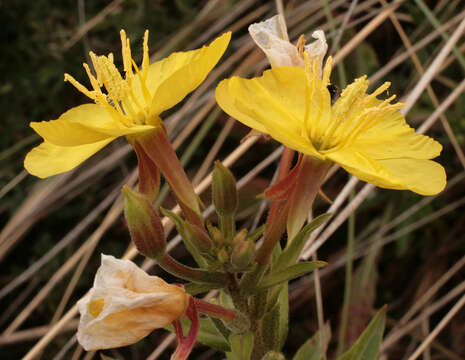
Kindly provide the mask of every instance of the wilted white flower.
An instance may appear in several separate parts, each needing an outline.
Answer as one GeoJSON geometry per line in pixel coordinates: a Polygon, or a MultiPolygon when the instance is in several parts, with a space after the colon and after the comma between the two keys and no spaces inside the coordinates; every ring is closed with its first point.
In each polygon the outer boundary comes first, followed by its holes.
{"type": "MultiPolygon", "coordinates": [[[[253,24],[249,26],[249,32],[254,41],[265,53],[272,67],[287,66],[297,66],[304,67],[304,61],[299,52],[296,46],[289,42],[286,26],[283,17],[279,14],[267,20],[259,23],[253,24]]],[[[312,63],[314,58],[319,58],[320,68],[328,47],[323,30],[315,30],[311,36],[317,40],[305,46],[305,49],[308,50],[312,63]]]]}
{"type": "Polygon", "coordinates": [[[129,260],[119,260],[113,257],[102,254],[102,263],[96,274],[93,287],[86,296],[77,303],[81,316],[77,336],[79,342],[87,351],[92,350],[112,348],[133,344],[146,336],[155,329],[166,326],[184,314],[189,302],[189,295],[180,287],[168,284],[159,277],[149,275],[129,260]]]}

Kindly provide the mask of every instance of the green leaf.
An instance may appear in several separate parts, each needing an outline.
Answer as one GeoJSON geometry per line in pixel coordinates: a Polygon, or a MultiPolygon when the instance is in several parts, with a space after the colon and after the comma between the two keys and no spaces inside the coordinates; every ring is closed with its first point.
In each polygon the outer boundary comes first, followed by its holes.
{"type": "Polygon", "coordinates": [[[385,326],[386,306],[384,306],[371,321],[354,345],[344,354],[337,358],[337,360],[374,360],[376,359],[384,331],[385,326]]]}
{"type": "Polygon", "coordinates": [[[242,334],[230,334],[229,340],[231,348],[231,352],[233,359],[242,360],[250,360],[252,354],[254,342],[254,334],[249,331],[242,334]]]}
{"type": "Polygon", "coordinates": [[[313,337],[306,341],[299,349],[293,358],[293,360],[319,360],[325,358],[326,350],[330,340],[331,336],[331,332],[330,328],[329,323],[326,323],[322,329],[320,336],[320,331],[316,332],[313,337]]]}
{"type": "Polygon", "coordinates": [[[286,282],[281,285],[279,297],[279,341],[280,339],[279,350],[282,349],[286,341],[288,333],[289,323],[289,301],[288,296],[289,294],[288,283],[286,282]]]}
{"type": "Polygon", "coordinates": [[[328,219],[332,215],[327,213],[319,216],[314,219],[301,230],[292,240],[284,250],[273,267],[274,269],[279,270],[296,263],[309,236],[312,232],[328,219]]]}
{"type": "Polygon", "coordinates": [[[266,348],[272,350],[277,351],[280,346],[280,308],[278,303],[274,307],[267,311],[262,320],[262,324],[261,329],[262,338],[266,348]]]}
{"type": "Polygon", "coordinates": [[[219,287],[216,285],[208,284],[192,283],[188,283],[183,285],[186,292],[193,296],[210,291],[211,290],[217,289],[219,287]]]}
{"type": "Polygon", "coordinates": [[[247,239],[251,239],[254,242],[256,242],[262,235],[266,229],[266,224],[263,224],[252,232],[248,234],[247,239]]]}
{"type": "Polygon", "coordinates": [[[265,289],[283,282],[292,280],[312,271],[317,268],[327,265],[327,263],[323,261],[312,261],[308,262],[301,262],[297,264],[292,265],[283,270],[277,271],[265,276],[260,283],[258,287],[261,290],[265,289]]]}

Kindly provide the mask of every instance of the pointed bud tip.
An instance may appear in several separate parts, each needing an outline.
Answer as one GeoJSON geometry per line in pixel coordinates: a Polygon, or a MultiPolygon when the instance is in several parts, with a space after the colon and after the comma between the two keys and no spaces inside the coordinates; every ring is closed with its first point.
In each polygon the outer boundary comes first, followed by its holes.
{"type": "Polygon", "coordinates": [[[225,216],[232,215],[236,212],[238,205],[238,199],[236,181],[231,171],[218,161],[215,161],[215,168],[213,172],[212,185],[213,202],[219,215],[225,216]]]}
{"type": "Polygon", "coordinates": [[[125,198],[124,207],[125,218],[133,241],[139,252],[150,258],[156,258],[165,253],[166,243],[163,226],[159,216],[148,199],[143,195],[132,190],[128,185],[122,187],[122,192],[125,198]]]}

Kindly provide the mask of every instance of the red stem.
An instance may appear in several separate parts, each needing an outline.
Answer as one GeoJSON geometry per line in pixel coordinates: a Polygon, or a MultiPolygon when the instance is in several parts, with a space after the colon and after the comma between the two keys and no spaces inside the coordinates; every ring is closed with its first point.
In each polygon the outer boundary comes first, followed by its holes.
{"type": "Polygon", "coordinates": [[[225,308],[219,305],[214,304],[198,299],[194,298],[194,302],[198,311],[201,313],[217,318],[221,319],[227,322],[231,322],[236,317],[234,311],[225,308]]]}

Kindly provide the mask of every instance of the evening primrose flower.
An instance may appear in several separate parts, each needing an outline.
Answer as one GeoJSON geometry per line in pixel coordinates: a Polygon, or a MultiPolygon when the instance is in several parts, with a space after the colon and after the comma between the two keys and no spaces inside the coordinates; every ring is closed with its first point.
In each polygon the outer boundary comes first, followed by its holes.
{"type": "Polygon", "coordinates": [[[372,93],[367,94],[368,82],[365,76],[358,78],[344,90],[339,98],[332,104],[330,93],[327,88],[330,83],[331,57],[326,61],[321,78],[318,58],[311,60],[308,51],[304,51],[305,67],[279,67],[265,71],[261,77],[250,79],[235,77],[221,81],[216,90],[216,98],[219,105],[226,113],[252,128],[269,135],[286,146],[311,157],[316,161],[337,163],[346,170],[360,179],[383,188],[394,189],[407,189],[423,195],[435,195],[444,189],[446,177],[443,167],[430,159],[437,157],[443,148],[440,144],[429,137],[417,134],[406,122],[404,116],[398,111],[403,105],[399,103],[392,104],[395,95],[381,101],[376,97],[388,89],[390,83],[385,83],[372,93]]]}
{"type": "Polygon", "coordinates": [[[97,272],[92,289],[77,304],[81,316],[77,334],[78,341],[86,351],[119,347],[133,344],[146,336],[155,329],[164,327],[183,316],[189,304],[190,297],[183,288],[167,283],[158,277],[149,275],[129,260],[119,260],[113,257],[102,254],[102,263],[97,272]]]}
{"type": "Polygon", "coordinates": [[[90,55],[95,72],[95,77],[86,63],[84,67],[92,86],[90,90],[76,80],[71,75],[65,74],[65,81],[69,81],[81,92],[94,101],[94,103],[77,106],[64,113],[55,121],[31,122],[31,126],[45,141],[29,152],[24,163],[26,170],[33,175],[44,178],[70,170],[78,165],[119,136],[126,136],[131,143],[155,129],[163,127],[160,114],[179,102],[202,82],[221,57],[230,41],[231,33],[226,33],[216,39],[209,45],[196,50],[174,53],[162,60],[149,65],[148,44],[148,30],[144,34],[142,63],[139,69],[132,58],[129,40],[122,29],[121,35],[124,75],[120,74],[114,63],[112,54],[105,56],[98,56],[91,52],[90,55]]]}

